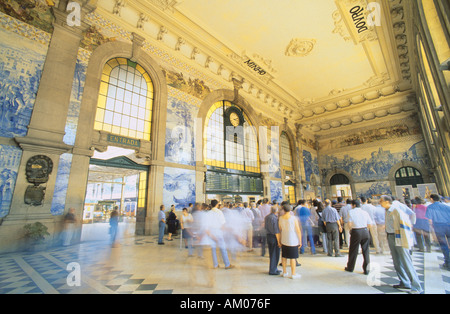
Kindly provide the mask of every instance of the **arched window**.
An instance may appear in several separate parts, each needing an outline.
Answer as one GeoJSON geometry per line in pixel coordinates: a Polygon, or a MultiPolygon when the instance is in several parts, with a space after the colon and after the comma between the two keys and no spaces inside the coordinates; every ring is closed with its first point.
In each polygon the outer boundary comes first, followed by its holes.
{"type": "Polygon", "coordinates": [[[405,185],[412,185],[414,189],[415,188],[417,187],[417,184],[423,184],[424,182],[422,175],[416,168],[410,167],[403,167],[398,170],[395,175],[396,185],[400,186],[405,185]]]}
{"type": "Polygon", "coordinates": [[[281,156],[281,160],[283,169],[289,171],[293,171],[293,163],[292,152],[289,139],[286,133],[282,131],[280,138],[281,156]]]}
{"type": "Polygon", "coordinates": [[[228,101],[219,101],[212,106],[209,111],[206,118],[205,142],[206,156],[205,161],[206,165],[222,168],[230,169],[248,172],[259,173],[260,169],[256,131],[251,125],[248,118],[240,108],[228,101]],[[227,127],[237,127],[242,126],[243,133],[227,133],[227,127]]]}
{"type": "Polygon", "coordinates": [[[331,186],[338,185],[346,185],[350,184],[350,179],[349,181],[348,177],[342,174],[335,174],[330,180],[330,184],[331,186]]]}
{"type": "Polygon", "coordinates": [[[96,115],[94,129],[108,132],[113,134],[150,141],[152,111],[153,103],[153,85],[149,75],[140,65],[124,58],[113,58],[106,63],[104,67],[101,82],[96,115]]]}

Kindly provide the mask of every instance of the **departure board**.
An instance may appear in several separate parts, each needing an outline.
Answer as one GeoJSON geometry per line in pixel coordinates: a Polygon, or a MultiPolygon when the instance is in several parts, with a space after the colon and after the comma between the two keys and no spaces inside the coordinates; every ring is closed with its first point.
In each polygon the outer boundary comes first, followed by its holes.
{"type": "Polygon", "coordinates": [[[208,193],[245,194],[263,194],[263,183],[261,178],[253,176],[248,176],[241,174],[224,173],[224,172],[207,171],[206,176],[206,192],[208,193]]]}

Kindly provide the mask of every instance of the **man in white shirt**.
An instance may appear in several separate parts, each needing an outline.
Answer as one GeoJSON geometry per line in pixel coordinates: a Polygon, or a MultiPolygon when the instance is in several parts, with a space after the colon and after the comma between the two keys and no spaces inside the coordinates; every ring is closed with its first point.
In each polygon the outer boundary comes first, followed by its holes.
{"type": "Polygon", "coordinates": [[[351,199],[347,199],[346,204],[346,205],[342,207],[340,211],[340,215],[342,219],[344,226],[344,236],[346,245],[349,246],[350,242],[350,233],[349,216],[349,212],[352,208],[351,201],[351,199]]]}
{"type": "Polygon", "coordinates": [[[358,253],[359,246],[361,246],[363,257],[364,258],[363,267],[364,274],[367,275],[368,271],[367,267],[370,263],[370,250],[369,246],[370,242],[370,238],[368,228],[373,222],[368,213],[361,209],[361,204],[359,200],[352,200],[352,210],[349,211],[349,225],[351,229],[351,233],[349,253],[347,267],[344,269],[349,272],[353,272],[355,265],[358,253]]]}
{"type": "Polygon", "coordinates": [[[361,209],[369,214],[371,221],[371,225],[370,223],[369,229],[373,244],[375,248],[376,252],[376,254],[381,254],[381,250],[378,237],[377,226],[375,222],[375,213],[376,209],[373,205],[368,203],[368,201],[365,197],[361,197],[361,205],[362,203],[361,209]]]}
{"type": "Polygon", "coordinates": [[[223,230],[225,226],[226,221],[223,213],[218,207],[219,202],[216,200],[211,200],[211,209],[208,213],[208,224],[206,232],[212,240],[211,247],[212,251],[213,265],[214,268],[218,268],[219,266],[217,258],[216,249],[218,247],[221,253],[222,257],[225,267],[225,269],[229,269],[235,267],[230,264],[223,233],[223,230]]]}

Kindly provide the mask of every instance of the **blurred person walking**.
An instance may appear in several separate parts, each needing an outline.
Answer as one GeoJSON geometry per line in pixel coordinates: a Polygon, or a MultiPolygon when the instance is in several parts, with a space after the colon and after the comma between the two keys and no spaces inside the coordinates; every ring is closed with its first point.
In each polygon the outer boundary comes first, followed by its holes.
{"type": "Polygon", "coordinates": [[[247,237],[247,245],[249,252],[253,251],[253,221],[255,217],[249,206],[247,202],[246,203],[245,201],[244,206],[242,213],[243,216],[245,221],[247,237]]]}
{"type": "Polygon", "coordinates": [[[255,248],[260,246],[261,244],[261,239],[260,232],[261,234],[261,229],[263,226],[263,218],[262,218],[260,210],[259,211],[259,206],[256,206],[256,204],[252,202],[250,210],[251,210],[254,216],[253,225],[253,247],[255,248]]]}
{"type": "Polygon", "coordinates": [[[69,208],[69,212],[65,215],[64,220],[64,229],[63,242],[63,246],[69,246],[73,237],[73,236],[75,229],[76,218],[75,215],[75,209],[73,208],[69,208]]]}
{"type": "Polygon", "coordinates": [[[188,256],[193,256],[193,232],[192,228],[193,224],[193,217],[188,208],[183,208],[181,217],[180,222],[181,229],[182,235],[182,239],[184,239],[185,247],[186,248],[188,248],[188,256]]]}
{"type": "Polygon", "coordinates": [[[264,227],[264,220],[266,216],[270,214],[272,206],[269,203],[269,199],[265,198],[262,205],[260,205],[259,210],[261,214],[262,225],[261,226],[260,230],[261,252],[261,256],[265,257],[266,235],[266,230],[264,227]]]}
{"type": "Polygon", "coordinates": [[[420,252],[431,252],[430,228],[429,219],[426,218],[427,206],[425,206],[425,200],[420,197],[415,197],[414,202],[415,200],[415,205],[413,206],[413,210],[416,215],[416,222],[414,225],[414,231],[416,236],[417,244],[419,248],[420,252]],[[425,249],[426,246],[426,251],[425,249]]]}
{"type": "Polygon", "coordinates": [[[311,254],[316,255],[313,235],[312,226],[311,213],[307,203],[305,200],[299,200],[298,205],[295,211],[299,219],[301,224],[302,238],[302,245],[300,251],[301,254],[304,254],[306,246],[308,247],[307,243],[309,239],[311,250],[311,254]]]}
{"type": "Polygon", "coordinates": [[[370,217],[372,220],[372,224],[369,225],[369,229],[372,241],[373,244],[377,255],[381,253],[378,236],[377,230],[377,226],[375,223],[374,214],[375,210],[375,206],[371,204],[369,204],[368,199],[364,197],[361,197],[361,205],[362,203],[361,209],[368,213],[370,217]]]}
{"type": "Polygon", "coordinates": [[[207,213],[208,217],[205,225],[207,235],[211,238],[212,242],[211,243],[212,254],[213,264],[213,268],[218,268],[219,266],[217,258],[217,254],[216,249],[219,248],[225,268],[226,269],[235,268],[231,264],[229,260],[223,233],[225,227],[226,221],[224,215],[221,210],[218,209],[219,202],[216,200],[211,200],[211,209],[207,213]]]}
{"type": "Polygon", "coordinates": [[[450,210],[448,206],[440,202],[440,198],[439,195],[433,194],[430,197],[431,204],[427,207],[426,216],[430,221],[433,227],[444,257],[444,264],[441,266],[447,270],[450,270],[450,253],[449,249],[450,233],[450,210]]]}
{"type": "Polygon", "coordinates": [[[118,231],[119,215],[117,207],[115,207],[113,211],[111,213],[109,222],[110,226],[110,240],[112,247],[117,247],[118,245],[118,231]]]}

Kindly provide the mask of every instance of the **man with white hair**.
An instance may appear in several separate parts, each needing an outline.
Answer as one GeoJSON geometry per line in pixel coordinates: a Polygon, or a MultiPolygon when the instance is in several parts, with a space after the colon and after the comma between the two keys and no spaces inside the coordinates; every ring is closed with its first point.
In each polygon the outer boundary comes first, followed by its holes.
{"type": "Polygon", "coordinates": [[[409,217],[399,205],[393,201],[392,197],[383,194],[380,199],[380,204],[386,211],[385,224],[389,247],[391,252],[395,270],[396,271],[400,281],[400,285],[394,285],[394,288],[411,290],[411,293],[415,294],[419,294],[423,292],[418,275],[414,268],[410,250],[413,245],[412,224],[409,217]]]}

